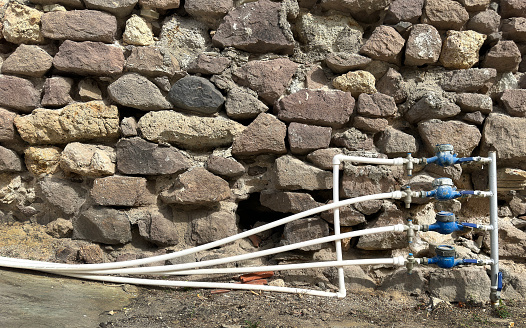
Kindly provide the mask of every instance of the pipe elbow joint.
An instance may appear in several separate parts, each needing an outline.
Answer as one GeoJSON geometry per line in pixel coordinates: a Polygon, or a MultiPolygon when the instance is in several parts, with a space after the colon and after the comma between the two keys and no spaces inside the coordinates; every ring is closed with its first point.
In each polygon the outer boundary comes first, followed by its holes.
{"type": "Polygon", "coordinates": [[[338,154],[334,156],[332,160],[332,164],[333,166],[336,165],[340,165],[341,163],[341,159],[346,155],[340,154],[338,154]]]}

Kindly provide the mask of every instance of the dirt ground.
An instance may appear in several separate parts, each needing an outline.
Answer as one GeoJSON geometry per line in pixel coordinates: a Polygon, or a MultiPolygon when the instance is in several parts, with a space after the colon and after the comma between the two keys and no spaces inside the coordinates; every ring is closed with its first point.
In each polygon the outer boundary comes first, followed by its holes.
{"type": "Polygon", "coordinates": [[[428,296],[372,291],[351,292],[343,299],[291,294],[243,291],[232,291],[221,294],[212,294],[210,290],[196,289],[182,289],[140,288],[138,297],[134,299],[130,305],[122,309],[100,314],[100,327],[117,327],[121,328],[142,327],[208,327],[212,328],[301,327],[485,327],[526,327],[526,302],[505,302],[496,310],[488,304],[453,304],[442,302],[433,306],[428,296]]]}

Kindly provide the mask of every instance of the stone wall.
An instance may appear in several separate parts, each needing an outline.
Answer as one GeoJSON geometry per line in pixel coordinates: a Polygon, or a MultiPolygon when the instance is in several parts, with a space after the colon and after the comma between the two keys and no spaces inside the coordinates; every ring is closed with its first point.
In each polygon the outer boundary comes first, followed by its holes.
{"type": "MultiPolygon", "coordinates": [[[[492,150],[498,151],[502,255],[506,281],[505,293],[510,299],[525,293],[515,261],[524,261],[526,252],[526,180],[526,35],[526,3],[522,0],[283,0],[120,0],[116,1],[84,0],[0,0],[0,220],[5,225],[38,224],[64,243],[46,260],[95,262],[121,260],[178,250],[213,241],[282,217],[321,205],[332,198],[331,158],[339,153],[388,158],[412,152],[414,157],[431,157],[436,143],[452,143],[460,156],[485,155],[492,150]]],[[[409,287],[404,272],[381,266],[345,269],[348,280],[354,287],[429,291],[436,296],[453,300],[487,297],[489,279],[482,268],[464,268],[450,272],[418,268],[409,287]],[[436,287],[436,280],[451,281],[436,287]]],[[[409,183],[415,190],[428,189],[434,177],[451,177],[460,189],[487,189],[487,168],[475,165],[442,168],[437,166],[418,167],[410,178],[400,168],[345,164],[341,169],[343,198],[396,190],[409,183]]],[[[407,222],[410,217],[418,224],[432,223],[436,210],[453,210],[461,220],[488,224],[488,199],[465,199],[445,203],[421,202],[408,210],[396,201],[371,201],[342,209],[343,231],[407,222]]],[[[330,234],[333,230],[331,213],[326,213],[217,249],[184,259],[190,261],[212,258],[330,234]]],[[[462,257],[488,258],[488,234],[475,232],[447,237],[432,232],[420,234],[411,250],[417,256],[432,256],[436,244],[455,244],[462,257]]],[[[409,250],[404,235],[385,234],[344,241],[346,259],[406,255],[409,250]]],[[[323,245],[249,263],[334,259],[332,245],[323,245]]],[[[287,282],[336,283],[334,269],[282,274],[287,282]]]]}

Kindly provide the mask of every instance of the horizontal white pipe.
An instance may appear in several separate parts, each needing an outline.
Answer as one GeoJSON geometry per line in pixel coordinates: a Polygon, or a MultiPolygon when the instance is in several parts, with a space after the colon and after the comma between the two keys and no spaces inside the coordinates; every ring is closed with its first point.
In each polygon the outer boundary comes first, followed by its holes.
{"type": "Polygon", "coordinates": [[[162,273],[155,273],[153,274],[170,275],[199,275],[222,274],[233,274],[250,273],[268,271],[278,271],[295,270],[332,267],[342,267],[358,265],[377,265],[381,264],[390,265],[405,265],[405,258],[400,256],[398,257],[390,258],[368,259],[332,261],[301,263],[280,265],[273,265],[250,267],[222,268],[185,270],[162,273]]]}
{"type": "Polygon", "coordinates": [[[333,165],[339,165],[343,161],[348,161],[358,163],[374,164],[383,165],[401,165],[405,164],[408,160],[400,157],[392,159],[375,158],[371,158],[355,156],[351,156],[340,154],[333,156],[333,165]]]}
{"type": "Polygon", "coordinates": [[[201,282],[179,281],[148,279],[111,276],[104,276],[81,274],[75,274],[67,273],[66,276],[82,279],[101,281],[124,284],[130,284],[147,286],[170,287],[204,288],[219,289],[259,290],[262,291],[276,292],[293,293],[318,296],[333,297],[337,297],[338,293],[297,288],[260,285],[243,284],[229,283],[219,283],[201,282]]]}
{"type": "MultiPolygon", "coordinates": [[[[362,196],[344,200],[339,202],[328,204],[309,210],[289,216],[284,218],[244,232],[216,241],[192,248],[172,253],[141,259],[127,261],[95,264],[66,264],[38,261],[30,262],[39,265],[34,269],[45,269],[78,272],[87,272],[95,270],[101,270],[121,268],[143,265],[161,261],[165,261],[217,247],[253,235],[298,219],[306,217],[328,210],[352,204],[370,200],[393,199],[401,199],[405,194],[399,190],[393,192],[362,196]]],[[[7,266],[2,263],[8,263],[13,264],[10,257],[0,257],[0,266],[7,266]]],[[[27,260],[22,262],[28,264],[27,260]]],[[[26,269],[33,269],[28,267],[26,269]]]]}
{"type": "Polygon", "coordinates": [[[56,266],[49,262],[30,261],[26,260],[20,261],[18,259],[0,258],[0,266],[15,268],[38,270],[49,272],[58,273],[75,272],[73,273],[86,272],[94,274],[140,274],[163,273],[168,274],[173,271],[183,270],[216,265],[251,259],[314,245],[349,238],[365,235],[386,232],[403,232],[406,226],[398,223],[397,225],[382,227],[366,229],[344,233],[339,235],[333,235],[289,245],[282,246],[266,250],[238,255],[224,258],[199,262],[195,262],[173,265],[132,268],[125,268],[110,270],[103,270],[77,271],[67,268],[67,270],[61,265],[56,266]]]}

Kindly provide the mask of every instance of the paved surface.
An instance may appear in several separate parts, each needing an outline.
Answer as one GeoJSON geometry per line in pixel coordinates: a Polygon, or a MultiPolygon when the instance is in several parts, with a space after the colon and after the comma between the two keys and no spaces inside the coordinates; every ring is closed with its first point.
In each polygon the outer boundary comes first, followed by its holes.
{"type": "Polygon", "coordinates": [[[73,327],[84,328],[99,327],[99,316],[113,310],[121,310],[128,305],[136,295],[134,286],[110,285],[65,278],[49,275],[41,275],[26,271],[7,270],[0,267],[0,327],[5,328],[46,328],[73,327]]]}

